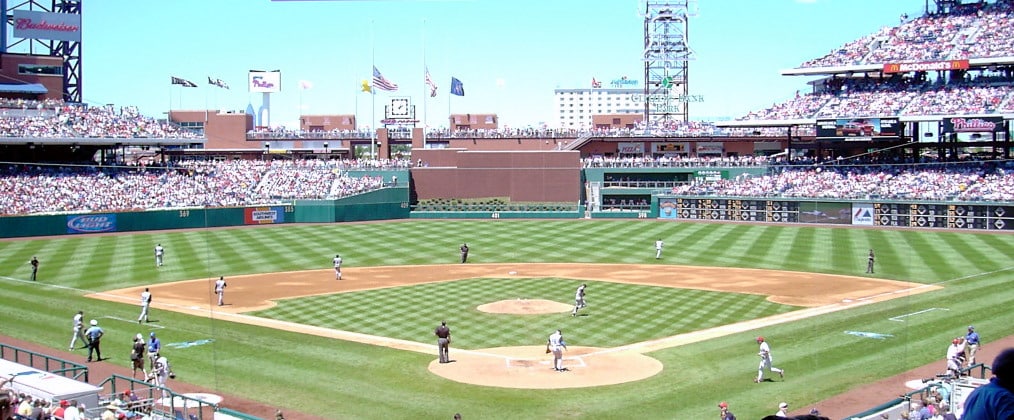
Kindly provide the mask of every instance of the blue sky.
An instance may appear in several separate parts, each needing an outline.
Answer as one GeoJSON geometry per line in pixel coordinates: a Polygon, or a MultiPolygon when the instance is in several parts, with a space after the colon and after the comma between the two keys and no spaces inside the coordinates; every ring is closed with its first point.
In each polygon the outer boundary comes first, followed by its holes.
{"type": "MultiPolygon", "coordinates": [[[[553,89],[589,87],[593,77],[606,82],[624,76],[642,79],[643,18],[638,0],[392,0],[366,1],[175,0],[171,1],[102,0],[85,2],[83,20],[83,96],[87,103],[137,105],[145,115],[160,117],[168,109],[243,109],[261,106],[261,94],[246,92],[247,71],[253,69],[282,71],[282,92],[271,96],[271,125],[296,126],[301,107],[304,114],[357,114],[361,124],[371,124],[371,96],[359,93],[359,82],[370,77],[374,63],[386,78],[400,85],[398,93],[376,95],[376,115],[379,120],[389,96],[411,96],[420,120],[424,112],[429,126],[446,126],[448,113],[498,113],[501,126],[524,127],[553,122],[553,89]],[[439,88],[438,97],[429,99],[423,84],[423,58],[439,88]],[[462,80],[467,95],[448,100],[451,76],[462,80]],[[170,87],[170,75],[198,82],[199,88],[170,87]],[[208,75],[228,82],[230,91],[207,84],[208,75]],[[312,89],[300,90],[300,80],[312,82],[312,89]]],[[[897,22],[900,14],[920,15],[925,0],[700,0],[688,35],[697,59],[689,64],[690,93],[704,96],[704,103],[691,106],[691,119],[735,117],[792,97],[810,78],[780,76],[778,72],[824,54],[839,45],[897,22]]]]}

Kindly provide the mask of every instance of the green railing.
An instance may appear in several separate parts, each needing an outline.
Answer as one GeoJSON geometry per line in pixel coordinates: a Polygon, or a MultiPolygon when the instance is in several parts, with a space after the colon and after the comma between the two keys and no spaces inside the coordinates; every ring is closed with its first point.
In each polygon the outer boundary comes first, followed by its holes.
{"type": "Polygon", "coordinates": [[[87,383],[89,379],[87,366],[76,363],[71,361],[0,343],[0,359],[7,360],[25,365],[51,373],[87,383]]]}

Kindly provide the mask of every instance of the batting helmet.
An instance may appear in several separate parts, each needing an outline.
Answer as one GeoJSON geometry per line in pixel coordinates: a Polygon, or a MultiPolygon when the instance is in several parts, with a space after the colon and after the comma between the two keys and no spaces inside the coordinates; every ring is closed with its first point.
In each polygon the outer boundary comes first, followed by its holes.
{"type": "Polygon", "coordinates": [[[758,336],[756,339],[756,340],[758,343],[766,341],[765,340],[763,336],[758,336]]]}

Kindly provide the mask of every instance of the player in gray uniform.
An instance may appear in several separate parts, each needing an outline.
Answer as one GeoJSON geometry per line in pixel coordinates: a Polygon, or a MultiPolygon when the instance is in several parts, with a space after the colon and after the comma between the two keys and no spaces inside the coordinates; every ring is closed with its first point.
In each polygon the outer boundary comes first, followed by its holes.
{"type": "Polygon", "coordinates": [[[437,342],[438,346],[439,363],[450,363],[449,354],[449,345],[451,341],[451,334],[450,329],[446,326],[446,322],[442,321],[440,326],[435,329],[434,333],[438,338],[437,342]]]}
{"type": "Polygon", "coordinates": [[[866,273],[874,273],[874,269],[875,257],[874,250],[870,249],[868,254],[868,258],[867,267],[866,273]]]}
{"type": "Polygon", "coordinates": [[[336,254],[334,258],[333,259],[333,264],[335,272],[336,280],[342,280],[341,265],[343,261],[339,254],[336,254]]]}
{"type": "Polygon", "coordinates": [[[563,367],[562,356],[563,358],[563,352],[567,347],[562,334],[562,330],[558,329],[547,338],[547,352],[551,352],[554,356],[553,365],[554,363],[554,370],[560,372],[568,370],[563,367]]]}
{"type": "Polygon", "coordinates": [[[72,341],[70,342],[69,351],[73,351],[75,348],[75,343],[79,337],[86,347],[87,347],[88,340],[84,334],[83,323],[83,311],[78,311],[74,316],[72,321],[73,329],[72,341]]]}
{"type": "Polygon", "coordinates": [[[586,307],[585,298],[584,300],[585,294],[586,284],[582,284],[582,285],[578,287],[575,293],[575,305],[572,311],[572,316],[576,316],[579,309],[586,307]]]}

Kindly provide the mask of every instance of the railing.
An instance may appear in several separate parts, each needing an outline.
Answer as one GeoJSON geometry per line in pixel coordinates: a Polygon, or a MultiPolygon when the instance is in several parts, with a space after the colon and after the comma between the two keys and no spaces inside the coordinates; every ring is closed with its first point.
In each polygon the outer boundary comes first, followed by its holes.
{"type": "Polygon", "coordinates": [[[76,380],[87,382],[89,379],[87,366],[44,354],[0,343],[0,358],[18,363],[76,380]]]}

